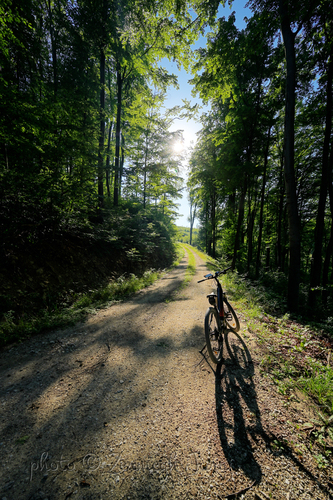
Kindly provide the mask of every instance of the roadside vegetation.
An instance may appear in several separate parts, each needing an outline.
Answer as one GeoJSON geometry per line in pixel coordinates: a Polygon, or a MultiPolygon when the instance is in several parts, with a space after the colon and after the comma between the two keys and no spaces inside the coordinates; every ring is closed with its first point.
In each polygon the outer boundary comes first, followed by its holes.
{"type": "Polygon", "coordinates": [[[196,267],[194,254],[191,249],[192,248],[188,245],[184,245],[185,250],[186,249],[188,256],[188,263],[187,268],[185,274],[185,278],[182,286],[186,286],[192,279],[196,272],[196,267]]]}
{"type": "Polygon", "coordinates": [[[66,326],[82,320],[97,309],[106,306],[116,300],[120,300],[153,283],[164,271],[178,261],[183,251],[174,241],[175,230],[170,218],[149,210],[143,210],[134,206],[119,208],[114,212],[110,212],[105,216],[103,225],[79,227],[59,230],[56,234],[43,236],[36,235],[32,242],[23,237],[11,248],[12,262],[7,262],[7,267],[0,268],[2,287],[0,295],[0,347],[14,341],[21,341],[42,331],[66,326]]]}
{"type": "Polygon", "coordinates": [[[77,292],[69,291],[62,301],[51,307],[45,307],[31,315],[25,315],[19,320],[12,310],[5,312],[0,326],[0,346],[17,341],[22,341],[36,334],[58,328],[63,328],[85,320],[89,314],[94,314],[99,309],[108,307],[117,301],[123,300],[152,284],[170,269],[179,265],[185,254],[185,247],[189,257],[182,288],[187,285],[195,273],[195,258],[189,247],[178,243],[175,246],[175,260],[168,268],[156,270],[152,268],[139,275],[132,273],[124,273],[118,277],[110,280],[105,286],[96,287],[85,292],[77,292]]]}
{"type": "Polygon", "coordinates": [[[190,232],[190,228],[188,227],[178,226],[177,229],[178,233],[177,238],[179,242],[186,244],[191,244],[194,246],[196,246],[198,238],[199,230],[198,228],[193,228],[192,231],[192,244],[190,240],[191,239],[190,232]]]}
{"type": "Polygon", "coordinates": [[[5,313],[4,320],[1,325],[1,334],[0,341],[2,345],[15,340],[21,341],[33,335],[44,331],[68,326],[84,320],[90,314],[94,314],[98,309],[107,307],[116,301],[124,299],[139,290],[148,286],[158,279],[161,273],[153,270],[148,270],[140,277],[133,274],[120,276],[120,277],[112,281],[105,287],[83,293],[76,294],[71,297],[73,303],[68,306],[65,305],[56,307],[52,310],[45,309],[35,316],[16,322],[12,311],[5,313]]]}

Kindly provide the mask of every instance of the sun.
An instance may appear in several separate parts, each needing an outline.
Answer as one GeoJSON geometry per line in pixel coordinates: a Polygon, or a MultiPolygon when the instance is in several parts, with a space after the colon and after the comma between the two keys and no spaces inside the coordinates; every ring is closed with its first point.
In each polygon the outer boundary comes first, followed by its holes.
{"type": "Polygon", "coordinates": [[[173,150],[175,154],[179,154],[183,151],[184,147],[184,143],[182,141],[178,141],[173,144],[173,150]]]}

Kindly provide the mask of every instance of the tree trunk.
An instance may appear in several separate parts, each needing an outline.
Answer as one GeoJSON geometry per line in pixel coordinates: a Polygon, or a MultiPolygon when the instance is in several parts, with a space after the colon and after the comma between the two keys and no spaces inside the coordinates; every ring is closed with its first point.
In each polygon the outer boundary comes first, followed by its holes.
{"type": "Polygon", "coordinates": [[[255,207],[250,211],[248,219],[247,238],[248,245],[247,262],[247,271],[249,274],[250,270],[253,256],[253,234],[256,211],[255,207]]]}
{"type": "Polygon", "coordinates": [[[327,288],[328,283],[329,267],[333,250],[333,193],[332,180],[333,158],[333,146],[332,144],[330,157],[329,161],[328,184],[329,201],[330,205],[331,219],[331,226],[330,239],[326,251],[325,259],[323,268],[323,272],[322,281],[323,291],[322,295],[323,303],[326,304],[327,300],[329,294],[327,288]]]}
{"type": "Polygon", "coordinates": [[[291,29],[290,21],[288,13],[288,5],[287,0],[279,0],[280,18],[282,32],[284,44],[287,70],[286,81],[285,125],[284,130],[284,155],[285,161],[284,168],[288,216],[289,236],[289,246],[290,250],[288,284],[288,295],[287,299],[288,307],[291,312],[295,312],[298,310],[299,294],[300,270],[300,255],[301,243],[300,222],[298,212],[295,175],[294,166],[294,133],[295,111],[295,97],[296,69],[295,48],[294,46],[295,36],[291,29]]]}
{"type": "Polygon", "coordinates": [[[99,140],[98,163],[98,203],[99,209],[103,208],[104,204],[104,193],[103,189],[104,179],[104,149],[105,127],[105,54],[103,46],[100,53],[100,131],[99,140]]]}
{"type": "Polygon", "coordinates": [[[259,275],[260,263],[261,251],[261,247],[263,227],[263,217],[264,203],[265,195],[266,177],[268,160],[268,156],[270,140],[270,135],[271,129],[269,129],[268,133],[266,149],[265,150],[263,178],[261,194],[260,212],[259,221],[259,225],[258,244],[256,262],[256,278],[258,279],[259,275]]]}
{"type": "Polygon", "coordinates": [[[208,232],[209,229],[208,224],[208,203],[206,200],[205,218],[205,242],[206,252],[209,256],[210,254],[210,242],[208,236],[209,233],[208,232]]]}
{"type": "Polygon", "coordinates": [[[216,191],[215,184],[213,181],[213,189],[211,201],[212,205],[211,208],[211,212],[212,238],[212,256],[215,260],[216,254],[216,191]]]}
{"type": "Polygon", "coordinates": [[[253,257],[253,241],[254,225],[256,216],[257,208],[257,194],[256,192],[257,178],[253,177],[251,184],[252,184],[252,189],[248,189],[248,205],[247,228],[246,232],[247,234],[247,273],[250,273],[251,265],[253,257]]]}
{"type": "Polygon", "coordinates": [[[121,149],[120,164],[119,177],[118,181],[119,185],[118,186],[119,198],[121,198],[121,189],[122,185],[123,169],[124,164],[125,146],[124,148],[125,144],[124,136],[121,133],[121,149]]]}
{"type": "Polygon", "coordinates": [[[110,186],[110,154],[111,138],[113,126],[113,122],[111,122],[109,127],[108,136],[107,150],[106,165],[106,181],[107,193],[109,199],[111,197],[110,186]]]}
{"type": "Polygon", "coordinates": [[[328,283],[329,267],[332,255],[333,249],[333,220],[332,218],[331,225],[330,234],[330,238],[326,249],[325,258],[323,267],[322,288],[323,286],[322,296],[322,300],[324,305],[326,305],[329,294],[327,287],[328,287],[328,283]]]}
{"type": "Polygon", "coordinates": [[[321,180],[318,207],[314,237],[314,251],[312,257],[309,297],[309,304],[313,308],[315,308],[318,295],[318,290],[315,289],[320,285],[321,280],[322,258],[323,239],[325,226],[325,210],[327,195],[327,190],[329,175],[329,154],[332,125],[332,88],[333,62],[332,58],[333,54],[333,49],[329,58],[327,76],[326,109],[326,116],[322,163],[321,180]]]}
{"type": "Polygon", "coordinates": [[[283,161],[284,157],[282,153],[281,158],[281,165],[279,177],[279,190],[278,213],[277,236],[277,266],[282,272],[284,267],[282,255],[282,223],[283,215],[284,209],[283,211],[284,197],[285,187],[283,181],[283,174],[284,166],[283,161]]]}
{"type": "Polygon", "coordinates": [[[148,138],[149,133],[147,130],[145,133],[145,147],[144,166],[144,170],[143,189],[143,206],[144,210],[146,207],[146,203],[147,191],[146,193],[147,185],[147,177],[148,157],[148,153],[149,149],[148,138]]]}
{"type": "Polygon", "coordinates": [[[51,7],[51,3],[50,0],[48,0],[48,12],[50,24],[50,37],[51,41],[52,61],[52,65],[54,84],[54,96],[58,95],[57,94],[58,88],[57,61],[56,38],[56,34],[54,30],[53,19],[53,15],[51,7]]]}
{"type": "Polygon", "coordinates": [[[232,264],[232,269],[235,269],[239,248],[240,250],[240,242],[243,222],[244,216],[245,200],[247,189],[247,174],[245,174],[244,184],[241,191],[238,212],[238,217],[236,233],[235,241],[234,246],[234,250],[232,264]]]}
{"type": "Polygon", "coordinates": [[[193,202],[193,200],[190,195],[190,245],[192,245],[192,238],[194,222],[195,221],[197,204],[196,202],[193,202]]]}
{"type": "Polygon", "coordinates": [[[116,130],[116,138],[115,157],[115,161],[114,172],[115,170],[114,179],[114,206],[117,207],[119,203],[119,180],[120,158],[120,150],[121,128],[121,121],[122,99],[122,89],[123,81],[119,61],[117,64],[117,107],[116,130]]]}

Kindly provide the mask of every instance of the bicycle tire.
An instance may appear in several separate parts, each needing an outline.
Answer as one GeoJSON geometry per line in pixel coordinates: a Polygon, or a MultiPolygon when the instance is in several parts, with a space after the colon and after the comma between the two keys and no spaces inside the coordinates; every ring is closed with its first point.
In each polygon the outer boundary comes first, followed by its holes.
{"type": "Polygon", "coordinates": [[[220,327],[220,322],[218,314],[215,308],[212,307],[207,310],[205,317],[205,332],[206,344],[209,355],[212,361],[216,364],[220,362],[222,358],[223,348],[223,338],[220,327]]]}
{"type": "Polygon", "coordinates": [[[223,298],[223,304],[226,321],[228,328],[229,328],[235,332],[238,332],[240,328],[240,324],[237,316],[234,310],[226,298],[223,298]]]}

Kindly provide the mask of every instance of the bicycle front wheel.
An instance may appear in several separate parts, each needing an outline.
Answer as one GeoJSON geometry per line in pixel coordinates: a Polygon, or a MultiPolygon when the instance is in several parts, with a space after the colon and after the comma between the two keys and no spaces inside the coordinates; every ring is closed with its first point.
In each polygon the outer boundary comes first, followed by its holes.
{"type": "Polygon", "coordinates": [[[240,326],[238,318],[234,310],[225,297],[224,299],[223,297],[223,304],[226,321],[228,328],[229,328],[235,332],[239,332],[240,326]]]}
{"type": "Polygon", "coordinates": [[[210,357],[212,361],[216,364],[222,359],[223,345],[223,337],[220,328],[220,321],[217,312],[215,308],[209,308],[206,313],[205,318],[205,334],[207,349],[210,357]]]}

